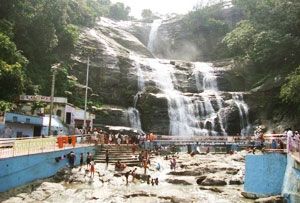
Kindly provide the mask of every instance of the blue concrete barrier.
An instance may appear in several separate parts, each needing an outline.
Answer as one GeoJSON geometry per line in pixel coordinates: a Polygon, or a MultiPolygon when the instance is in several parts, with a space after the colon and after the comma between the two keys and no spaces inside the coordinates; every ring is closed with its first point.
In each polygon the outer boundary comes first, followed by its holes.
{"type": "Polygon", "coordinates": [[[300,163],[297,162],[292,156],[288,155],[286,170],[282,190],[282,195],[286,197],[289,201],[290,203],[299,202],[300,202],[300,163]]]}
{"type": "Polygon", "coordinates": [[[4,192],[15,187],[23,185],[39,179],[50,177],[54,175],[57,171],[66,166],[68,162],[67,158],[62,159],[57,162],[54,158],[61,157],[73,151],[76,155],[75,165],[78,165],[80,161],[80,153],[83,153],[85,158],[87,152],[94,154],[96,149],[93,147],[80,147],[78,148],[69,149],[57,151],[44,153],[34,154],[23,156],[12,157],[10,158],[0,159],[0,192],[4,192]]]}
{"type": "Polygon", "coordinates": [[[244,191],[249,193],[253,193],[257,195],[280,195],[282,190],[283,181],[285,173],[287,161],[286,155],[277,153],[270,153],[272,154],[254,155],[246,155],[246,171],[245,178],[244,191]]]}

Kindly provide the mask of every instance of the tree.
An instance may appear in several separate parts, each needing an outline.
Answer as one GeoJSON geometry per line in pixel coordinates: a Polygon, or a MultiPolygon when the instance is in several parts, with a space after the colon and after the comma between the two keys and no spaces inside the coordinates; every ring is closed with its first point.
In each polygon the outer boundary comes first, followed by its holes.
{"type": "MultiPolygon", "coordinates": [[[[280,94],[280,98],[285,102],[289,104],[296,105],[300,103],[300,94],[299,96],[300,88],[300,65],[296,70],[287,77],[287,81],[281,88],[280,94]]],[[[298,110],[300,111],[300,107],[298,110]]]]}
{"type": "Polygon", "coordinates": [[[118,2],[116,3],[111,6],[110,5],[109,13],[109,17],[116,20],[128,20],[130,11],[131,10],[130,7],[126,6],[122,3],[118,2]]]}
{"type": "Polygon", "coordinates": [[[0,33],[0,90],[0,100],[8,100],[12,101],[15,97],[22,93],[24,89],[24,79],[25,81],[24,69],[23,69],[27,62],[26,58],[18,51],[14,43],[10,41],[9,37],[2,33],[0,33]]]}
{"type": "Polygon", "coordinates": [[[144,19],[149,19],[153,17],[153,14],[151,10],[149,9],[143,9],[141,15],[144,19]]]}

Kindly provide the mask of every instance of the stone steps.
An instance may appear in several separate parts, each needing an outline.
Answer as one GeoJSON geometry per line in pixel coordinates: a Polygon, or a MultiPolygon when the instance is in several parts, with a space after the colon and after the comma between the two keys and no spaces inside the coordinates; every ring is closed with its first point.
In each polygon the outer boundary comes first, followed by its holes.
{"type": "Polygon", "coordinates": [[[124,163],[128,166],[137,166],[139,163],[138,158],[137,160],[138,152],[133,155],[132,152],[132,145],[120,145],[122,146],[114,145],[103,145],[97,149],[96,150],[96,154],[94,155],[94,159],[96,163],[104,163],[106,162],[105,157],[106,150],[110,151],[109,152],[109,163],[111,164],[115,164],[118,160],[122,163],[124,163]]]}

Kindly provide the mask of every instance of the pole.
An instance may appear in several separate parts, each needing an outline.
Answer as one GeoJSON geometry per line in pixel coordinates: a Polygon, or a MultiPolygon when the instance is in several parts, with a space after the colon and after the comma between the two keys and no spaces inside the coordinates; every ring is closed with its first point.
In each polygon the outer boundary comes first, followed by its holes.
{"type": "Polygon", "coordinates": [[[83,122],[84,133],[87,134],[86,127],[86,118],[87,102],[88,87],[89,73],[89,57],[88,55],[87,62],[87,67],[86,82],[86,86],[85,95],[85,99],[84,114],[84,124],[83,122]]]}
{"type": "Polygon", "coordinates": [[[49,121],[48,132],[48,136],[52,135],[51,134],[51,125],[52,117],[53,105],[54,95],[55,81],[56,71],[57,70],[53,69],[52,83],[51,90],[51,96],[50,111],[49,121]]]}

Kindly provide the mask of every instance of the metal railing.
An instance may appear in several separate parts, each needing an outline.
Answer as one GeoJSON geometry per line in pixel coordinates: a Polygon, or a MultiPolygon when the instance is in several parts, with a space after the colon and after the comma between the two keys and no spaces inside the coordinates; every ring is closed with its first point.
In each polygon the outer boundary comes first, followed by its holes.
{"type": "Polygon", "coordinates": [[[300,160],[300,142],[299,137],[296,136],[288,138],[286,134],[267,134],[263,136],[264,138],[264,150],[268,152],[279,152],[288,153],[292,155],[299,160],[300,160]]]}
{"type": "Polygon", "coordinates": [[[285,153],[288,151],[286,150],[287,142],[286,135],[284,134],[264,134],[263,137],[263,150],[267,152],[280,152],[285,153]]]}
{"type": "Polygon", "coordinates": [[[300,141],[299,137],[293,137],[289,139],[288,144],[288,152],[295,158],[300,162],[300,141]]]}
{"type": "Polygon", "coordinates": [[[74,135],[75,141],[72,142],[72,136],[54,136],[39,138],[34,137],[26,138],[0,138],[0,159],[5,158],[17,156],[27,155],[61,150],[94,145],[91,139],[91,135],[74,135]],[[59,140],[58,142],[59,137],[64,137],[62,145],[59,140]]]}

